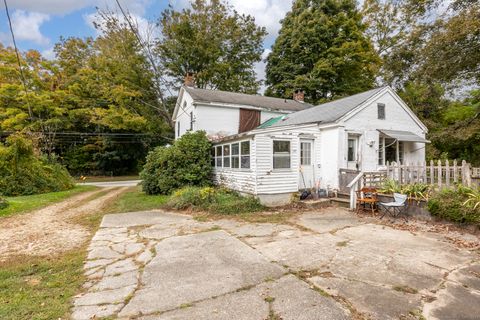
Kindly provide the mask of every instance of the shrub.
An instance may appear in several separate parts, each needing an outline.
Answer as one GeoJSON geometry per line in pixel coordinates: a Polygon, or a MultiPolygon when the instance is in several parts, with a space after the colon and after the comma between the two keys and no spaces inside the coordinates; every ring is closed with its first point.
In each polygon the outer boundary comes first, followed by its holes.
{"type": "Polygon", "coordinates": [[[144,192],[148,194],[168,194],[177,189],[187,186],[207,186],[211,184],[211,154],[210,156],[211,145],[203,131],[199,131],[192,133],[187,133],[179,139],[175,141],[173,145],[166,147],[159,147],[148,154],[144,168],[140,175],[143,180],[142,184],[144,192]]]}
{"type": "Polygon", "coordinates": [[[5,208],[9,206],[9,204],[7,200],[5,198],[1,197],[0,198],[0,210],[5,208]]]}
{"type": "Polygon", "coordinates": [[[58,191],[69,189],[74,186],[74,182],[67,170],[53,159],[49,159],[39,153],[34,151],[33,143],[20,135],[13,135],[7,138],[6,144],[0,147],[0,193],[6,196],[26,195],[58,191]]]}
{"type": "Polygon", "coordinates": [[[469,196],[473,191],[472,189],[461,186],[456,189],[445,189],[433,195],[428,202],[428,209],[431,214],[445,219],[460,223],[480,223],[480,207],[475,208],[468,203],[469,196]]]}
{"type": "Polygon", "coordinates": [[[186,187],[174,192],[167,203],[167,207],[184,210],[187,209],[197,210],[220,214],[237,214],[255,212],[263,210],[264,208],[258,201],[258,200],[251,196],[241,196],[236,192],[223,188],[201,187],[186,187]]]}
{"type": "Polygon", "coordinates": [[[423,199],[428,200],[431,190],[431,186],[427,184],[417,183],[401,185],[393,179],[386,179],[382,184],[379,191],[386,194],[398,193],[407,194],[410,198],[423,199]]]}

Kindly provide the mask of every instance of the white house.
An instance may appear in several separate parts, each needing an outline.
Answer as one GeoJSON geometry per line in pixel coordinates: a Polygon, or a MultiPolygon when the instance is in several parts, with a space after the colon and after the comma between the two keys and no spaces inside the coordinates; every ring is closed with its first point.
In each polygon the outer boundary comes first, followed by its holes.
{"type": "Polygon", "coordinates": [[[179,127],[176,136],[180,136],[187,130],[205,130],[215,138],[212,151],[215,181],[240,192],[255,195],[265,204],[282,204],[289,201],[292,194],[302,189],[317,186],[332,189],[343,189],[341,175],[350,172],[374,171],[383,169],[386,162],[416,162],[425,160],[426,127],[394,91],[389,87],[378,88],[313,107],[297,101],[253,96],[235,93],[221,94],[224,99],[218,101],[218,92],[183,87],[177,103],[184,104],[184,112],[175,110],[175,120],[179,127]],[[245,117],[240,119],[238,108],[252,108],[261,112],[260,125],[246,131],[238,130],[245,117]],[[249,99],[256,100],[255,105],[244,103],[249,99]]]}

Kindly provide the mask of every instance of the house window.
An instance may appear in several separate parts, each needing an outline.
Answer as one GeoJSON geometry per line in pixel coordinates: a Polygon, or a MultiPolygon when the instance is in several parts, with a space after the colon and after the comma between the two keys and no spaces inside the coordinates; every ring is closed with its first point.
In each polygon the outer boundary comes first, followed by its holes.
{"type": "Polygon", "coordinates": [[[231,167],[234,168],[239,168],[240,163],[239,154],[239,143],[235,143],[231,145],[231,167]]]}
{"type": "Polygon", "coordinates": [[[250,168],[250,141],[243,141],[240,146],[241,150],[241,168],[250,168]]]}
{"type": "Polygon", "coordinates": [[[378,119],[383,119],[381,120],[385,119],[385,104],[381,103],[378,103],[377,105],[378,119]]]}
{"type": "Polygon", "coordinates": [[[349,138],[348,141],[347,157],[347,161],[348,161],[352,162],[357,160],[357,139],[353,138],[349,138]]]}
{"type": "Polygon", "coordinates": [[[311,165],[311,142],[301,142],[300,155],[301,165],[311,165]]]}
{"type": "Polygon", "coordinates": [[[290,168],[290,141],[273,141],[273,168],[276,169],[290,168]]]}
{"type": "Polygon", "coordinates": [[[230,145],[228,144],[223,146],[223,167],[229,168],[230,166],[230,145]]]}
{"type": "Polygon", "coordinates": [[[212,167],[215,167],[215,160],[216,162],[215,158],[216,160],[215,153],[215,147],[212,147],[211,150],[211,163],[212,167]]]}
{"type": "Polygon", "coordinates": [[[222,165],[222,146],[216,146],[216,167],[220,167],[221,169],[222,165]]]}
{"type": "Polygon", "coordinates": [[[193,122],[194,124],[193,112],[190,112],[190,130],[193,131],[193,122]]]}
{"type": "Polygon", "coordinates": [[[178,121],[177,124],[177,137],[181,136],[180,135],[180,121],[178,121]]]}
{"type": "Polygon", "coordinates": [[[380,137],[379,141],[378,158],[378,165],[385,165],[387,162],[390,163],[394,162],[399,163],[404,163],[404,141],[398,141],[395,139],[383,137],[380,137]]]}

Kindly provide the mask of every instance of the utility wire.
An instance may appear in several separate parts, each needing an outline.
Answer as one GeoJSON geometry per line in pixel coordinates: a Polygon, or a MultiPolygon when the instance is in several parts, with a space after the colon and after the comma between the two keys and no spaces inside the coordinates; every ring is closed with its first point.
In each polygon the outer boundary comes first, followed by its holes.
{"type": "Polygon", "coordinates": [[[17,46],[15,37],[12,25],[8,7],[7,0],[4,0],[4,2],[7,18],[8,18],[9,26],[12,38],[15,51],[20,73],[21,80],[23,84],[24,89],[26,96],[26,98],[28,109],[30,120],[34,119],[33,118],[33,114],[29,100],[26,82],[21,63],[19,52],[17,46]]]}
{"type": "MultiPolygon", "coordinates": [[[[141,46],[146,52],[151,65],[159,79],[165,84],[165,87],[172,97],[173,95],[171,91],[168,86],[167,82],[162,78],[158,69],[152,57],[152,55],[149,48],[145,45],[140,36],[137,29],[134,27],[129,17],[124,10],[119,0],[115,0],[124,18],[127,22],[131,30],[134,34],[137,40],[141,46]]],[[[164,106],[165,106],[165,100],[162,94],[160,92],[160,99],[161,99],[164,106]]],[[[183,112],[187,114],[186,110],[180,104],[180,108],[181,108],[183,112]]]]}

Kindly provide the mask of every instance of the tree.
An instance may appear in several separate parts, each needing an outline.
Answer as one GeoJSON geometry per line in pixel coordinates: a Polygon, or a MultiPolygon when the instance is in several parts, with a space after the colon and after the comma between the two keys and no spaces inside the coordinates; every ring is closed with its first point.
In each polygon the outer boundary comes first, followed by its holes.
{"type": "Polygon", "coordinates": [[[164,11],[159,20],[161,36],[158,41],[157,48],[158,57],[167,73],[174,81],[177,86],[183,83],[185,75],[189,72],[194,73],[197,87],[240,92],[255,93],[259,90],[259,83],[256,79],[254,63],[260,61],[263,49],[262,43],[266,33],[265,29],[256,25],[253,17],[248,15],[240,15],[221,0],[194,0],[191,4],[191,9],[176,11],[171,8],[164,11]]]}
{"type": "Polygon", "coordinates": [[[268,87],[267,91],[268,95],[290,98],[295,89],[304,89],[306,101],[315,103],[321,100],[334,98],[359,92],[371,88],[374,84],[379,61],[371,42],[365,35],[365,26],[362,22],[362,16],[356,8],[356,3],[352,0],[296,0],[291,10],[282,22],[282,26],[278,36],[267,59],[266,74],[268,87]]]}

